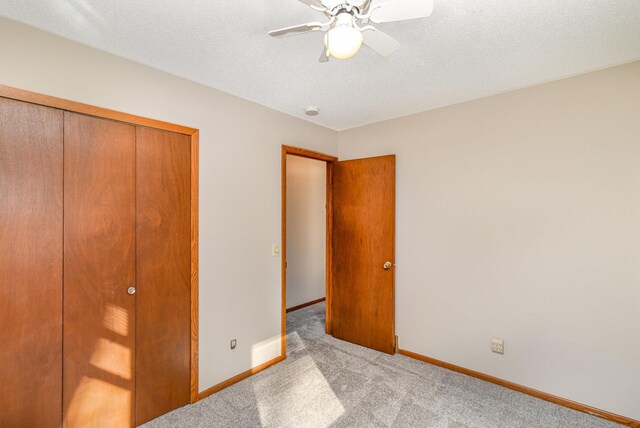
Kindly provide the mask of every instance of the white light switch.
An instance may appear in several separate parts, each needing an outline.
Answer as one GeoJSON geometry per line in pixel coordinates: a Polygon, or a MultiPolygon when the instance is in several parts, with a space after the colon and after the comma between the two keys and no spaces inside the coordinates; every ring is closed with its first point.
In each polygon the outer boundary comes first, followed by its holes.
{"type": "Polygon", "coordinates": [[[273,257],[277,257],[280,253],[280,250],[279,245],[275,244],[273,244],[272,247],[272,255],[273,257]]]}

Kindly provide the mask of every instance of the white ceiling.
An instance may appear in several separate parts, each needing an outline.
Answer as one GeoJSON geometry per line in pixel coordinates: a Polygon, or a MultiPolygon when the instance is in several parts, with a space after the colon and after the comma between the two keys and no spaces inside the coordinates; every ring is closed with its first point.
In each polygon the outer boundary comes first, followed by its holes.
{"type": "Polygon", "coordinates": [[[324,16],[295,0],[253,0],[244,2],[216,0],[55,0],[1,0],[0,15],[154,67],[337,130],[341,130],[532,85],[640,59],[640,0],[436,0],[433,16],[426,19],[378,25],[381,29],[401,42],[400,50],[385,59],[364,47],[356,57],[346,61],[332,60],[325,65],[318,62],[322,46],[322,33],[313,33],[282,39],[273,39],[266,34],[270,30],[311,21],[323,21],[324,16]],[[318,105],[321,115],[311,118],[303,115],[306,105],[318,105]]]}

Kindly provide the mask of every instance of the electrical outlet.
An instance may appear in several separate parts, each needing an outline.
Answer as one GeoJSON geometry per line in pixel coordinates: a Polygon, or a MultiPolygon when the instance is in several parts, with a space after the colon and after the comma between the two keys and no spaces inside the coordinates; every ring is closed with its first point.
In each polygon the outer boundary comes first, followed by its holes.
{"type": "Polygon", "coordinates": [[[503,339],[497,338],[492,338],[491,343],[491,348],[492,352],[500,354],[504,354],[504,343],[503,339]]]}
{"type": "Polygon", "coordinates": [[[230,342],[230,349],[233,350],[235,349],[237,344],[237,340],[236,339],[232,339],[230,342]]]}

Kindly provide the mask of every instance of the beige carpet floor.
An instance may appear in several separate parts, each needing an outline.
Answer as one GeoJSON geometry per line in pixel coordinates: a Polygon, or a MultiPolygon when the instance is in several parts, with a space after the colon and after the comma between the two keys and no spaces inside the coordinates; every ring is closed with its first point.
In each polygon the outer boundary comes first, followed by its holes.
{"type": "Polygon", "coordinates": [[[287,319],[288,339],[287,360],[193,405],[184,407],[148,423],[145,428],[186,427],[434,427],[451,428],[536,427],[589,428],[618,426],[602,419],[562,407],[495,385],[399,355],[392,356],[338,340],[324,334],[324,302],[289,314],[287,319]]]}

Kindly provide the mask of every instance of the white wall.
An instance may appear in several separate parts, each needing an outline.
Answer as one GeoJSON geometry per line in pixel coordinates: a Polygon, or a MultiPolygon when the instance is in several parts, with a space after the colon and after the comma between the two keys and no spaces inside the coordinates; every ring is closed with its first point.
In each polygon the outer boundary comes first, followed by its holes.
{"type": "MultiPolygon", "coordinates": [[[[338,137],[342,159],[397,152],[397,330],[403,348],[640,420],[640,143],[640,62],[344,132],[338,137]],[[489,340],[493,335],[505,338],[506,354],[502,356],[489,353],[489,340]]],[[[271,257],[271,244],[280,242],[280,144],[286,144],[337,154],[336,133],[249,102],[94,49],[0,18],[0,84],[16,87],[200,129],[200,387],[201,391],[279,353],[280,324],[280,259],[271,257]],[[231,352],[227,342],[237,337],[239,348],[231,352]],[[265,351],[252,358],[252,345],[265,351]]]]}
{"type": "Polygon", "coordinates": [[[287,277],[286,304],[288,308],[325,297],[326,219],[326,162],[297,156],[287,155],[287,193],[286,197],[287,209],[287,277]]]}
{"type": "Polygon", "coordinates": [[[342,132],[339,137],[340,159],[397,153],[397,332],[401,348],[640,420],[640,61],[603,71],[342,132]],[[491,336],[505,338],[505,356],[490,353],[491,336]]]}
{"type": "Polygon", "coordinates": [[[0,84],[6,85],[200,129],[200,391],[227,379],[279,354],[281,284],[280,259],[271,257],[271,244],[280,242],[281,144],[301,146],[323,152],[336,153],[337,133],[221,92],[5,19],[0,18],[0,84]],[[238,340],[237,350],[230,351],[228,341],[234,337],[238,340]]]}

